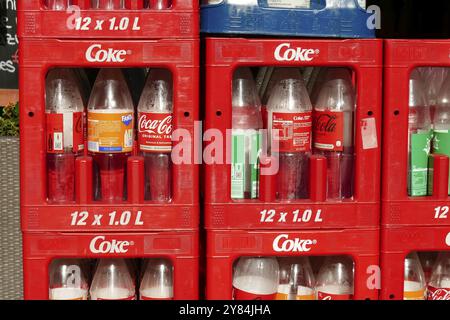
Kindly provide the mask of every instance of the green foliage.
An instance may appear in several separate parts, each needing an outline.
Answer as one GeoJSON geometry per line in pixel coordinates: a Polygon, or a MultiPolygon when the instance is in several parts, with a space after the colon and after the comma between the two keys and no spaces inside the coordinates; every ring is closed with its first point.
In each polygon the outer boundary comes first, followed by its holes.
{"type": "Polygon", "coordinates": [[[0,136],[19,136],[19,103],[14,104],[12,103],[8,105],[0,108],[0,136]]]}

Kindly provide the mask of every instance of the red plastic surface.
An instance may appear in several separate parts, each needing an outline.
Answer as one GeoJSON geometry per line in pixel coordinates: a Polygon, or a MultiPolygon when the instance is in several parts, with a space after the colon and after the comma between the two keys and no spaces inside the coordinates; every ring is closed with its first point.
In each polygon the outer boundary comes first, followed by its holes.
{"type": "MultiPolygon", "coordinates": [[[[356,75],[358,96],[355,123],[357,129],[355,135],[356,164],[355,171],[355,196],[353,201],[337,202],[323,201],[323,184],[316,182],[317,190],[311,192],[314,200],[310,200],[288,203],[273,202],[273,183],[268,179],[262,179],[261,184],[262,199],[236,202],[231,200],[230,191],[231,187],[230,180],[231,166],[226,163],[225,159],[218,159],[215,164],[205,165],[205,227],[211,229],[259,229],[360,228],[379,226],[380,196],[380,148],[364,149],[363,141],[366,119],[374,122],[379,147],[381,146],[382,40],[297,40],[279,39],[275,40],[259,39],[232,39],[206,38],[206,111],[205,130],[216,128],[225,136],[226,130],[231,128],[231,98],[232,76],[236,68],[243,66],[338,66],[351,68],[356,75]],[[275,49],[282,44],[289,44],[290,48],[315,49],[312,61],[278,61],[275,57],[275,49]],[[276,213],[272,222],[261,222],[262,210],[275,210],[276,213]],[[288,213],[286,222],[281,219],[281,213],[288,213]],[[294,214],[298,209],[297,220],[294,214]]],[[[312,176],[323,179],[322,164],[312,165],[312,176]]]]}
{"type": "Polygon", "coordinates": [[[379,294],[376,286],[370,289],[367,284],[369,279],[373,274],[373,270],[377,269],[379,256],[379,230],[375,229],[361,230],[346,230],[296,231],[240,231],[236,230],[218,231],[207,231],[207,275],[206,298],[210,300],[228,300],[232,298],[232,273],[234,261],[242,256],[274,256],[278,257],[303,255],[310,256],[337,255],[347,255],[352,257],[355,263],[354,292],[354,300],[361,300],[369,299],[376,300],[379,294]],[[282,240],[277,244],[277,239],[281,234],[290,239],[311,240],[310,250],[306,252],[275,252],[274,245],[282,246],[282,240]]]}
{"type": "Polygon", "coordinates": [[[197,229],[199,225],[198,165],[194,161],[195,136],[200,134],[195,122],[198,118],[198,59],[199,45],[198,40],[112,41],[92,41],[57,40],[27,39],[21,41],[20,95],[21,159],[21,203],[22,227],[24,231],[57,231],[64,232],[97,231],[191,230],[197,229]],[[128,168],[128,184],[130,192],[127,202],[111,205],[92,201],[92,161],[88,156],[77,160],[76,173],[76,203],[65,205],[51,205],[46,200],[46,155],[44,109],[45,111],[45,77],[49,69],[57,67],[122,67],[158,67],[167,68],[173,73],[174,85],[174,129],[182,129],[189,133],[192,138],[190,163],[174,164],[172,168],[172,199],[170,203],[160,203],[143,201],[142,186],[143,168],[140,158],[130,158],[128,168]],[[125,62],[90,62],[86,60],[86,51],[94,44],[105,49],[126,50],[125,62]],[[74,223],[73,216],[74,212],[87,217],[84,224],[74,223]],[[129,223],[123,224],[119,222],[120,215],[130,215],[129,223]],[[115,221],[110,220],[110,214],[115,211],[117,215],[115,221]],[[102,218],[99,225],[97,219],[101,214],[102,218]]]}
{"type": "Polygon", "coordinates": [[[45,8],[43,0],[27,0],[18,2],[18,33],[21,38],[43,38],[113,39],[152,39],[199,38],[199,3],[195,0],[174,0],[170,8],[163,10],[143,9],[143,0],[127,1],[127,10],[113,10],[115,11],[90,9],[90,0],[73,0],[75,7],[66,11],[56,11],[45,8]]]}
{"type": "MultiPolygon", "coordinates": [[[[450,67],[450,40],[385,40],[384,103],[384,117],[382,190],[382,225],[387,226],[434,226],[450,225],[450,214],[441,215],[443,209],[448,210],[450,203],[450,199],[447,194],[442,197],[442,190],[435,188],[434,196],[424,197],[409,197],[407,191],[408,159],[408,118],[409,80],[410,74],[416,67],[450,67]]],[[[436,187],[448,185],[448,174],[435,170],[434,182],[436,187]]]]}
{"type": "Polygon", "coordinates": [[[382,288],[380,292],[380,299],[387,300],[403,300],[404,270],[404,261],[407,255],[412,252],[425,252],[450,251],[450,226],[444,227],[399,227],[383,228],[381,232],[381,252],[380,257],[382,281],[382,288]]]}
{"type": "Polygon", "coordinates": [[[24,298],[28,300],[48,300],[49,266],[53,259],[64,258],[90,258],[94,259],[105,258],[145,258],[160,257],[170,259],[174,268],[174,300],[193,300],[198,299],[199,293],[198,283],[199,271],[198,233],[194,232],[163,232],[161,233],[112,233],[96,234],[86,233],[82,234],[52,233],[24,233],[23,237],[24,257],[24,298]],[[103,241],[110,242],[112,246],[104,245],[103,248],[113,248],[115,253],[96,253],[103,241]],[[127,252],[118,252],[121,247],[127,252]]]}

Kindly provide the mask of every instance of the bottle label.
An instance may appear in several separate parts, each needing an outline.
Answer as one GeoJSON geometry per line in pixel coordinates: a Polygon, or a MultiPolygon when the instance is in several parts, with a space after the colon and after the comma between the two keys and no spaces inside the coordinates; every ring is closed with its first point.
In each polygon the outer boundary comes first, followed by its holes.
{"type": "Polygon", "coordinates": [[[430,152],[431,138],[431,131],[423,133],[415,133],[411,134],[410,141],[410,163],[408,183],[408,192],[410,196],[426,196],[428,192],[428,160],[430,152]]]}
{"type": "Polygon", "coordinates": [[[342,152],[344,149],[343,141],[344,142],[344,112],[322,111],[315,111],[314,114],[313,126],[314,142],[314,147],[319,150],[330,151],[342,152]]]}
{"type": "Polygon", "coordinates": [[[108,301],[117,301],[121,300],[123,301],[128,300],[126,301],[136,300],[136,296],[129,296],[131,297],[121,298],[101,298],[99,297],[95,300],[108,301]]]}
{"type": "MultiPolygon", "coordinates": [[[[450,157],[450,132],[447,130],[435,130],[433,137],[433,154],[437,154],[444,155],[450,157]]],[[[433,161],[430,161],[429,168],[430,169],[428,177],[429,181],[428,182],[428,195],[433,195],[433,173],[434,165],[433,161]]],[[[449,196],[450,194],[450,172],[449,174],[449,196]]]]}
{"type": "Polygon", "coordinates": [[[296,300],[300,300],[307,301],[315,300],[315,295],[313,294],[309,294],[311,295],[298,295],[296,296],[296,300]]]}
{"type": "MultiPolygon", "coordinates": [[[[312,294],[306,295],[303,294],[299,295],[293,295],[293,298],[296,300],[301,300],[305,301],[310,300],[315,300],[315,296],[312,292],[312,294]]],[[[291,295],[284,293],[280,293],[279,291],[276,295],[276,299],[274,300],[294,300],[292,299],[291,299],[291,295]]]]}
{"type": "Polygon", "coordinates": [[[232,130],[231,179],[231,197],[234,199],[254,199],[258,198],[259,184],[259,174],[260,168],[259,159],[259,155],[261,148],[261,132],[251,129],[244,130],[237,129],[232,130]]]}
{"type": "Polygon", "coordinates": [[[138,138],[140,150],[148,152],[159,152],[157,153],[171,152],[172,146],[171,136],[172,134],[172,123],[173,117],[171,113],[150,113],[140,112],[138,116],[139,120],[138,125],[138,138]]]}
{"type": "Polygon", "coordinates": [[[311,6],[310,2],[312,1],[310,0],[268,0],[267,3],[269,7],[278,8],[298,8],[309,9],[311,6]]]}
{"type": "Polygon", "coordinates": [[[50,113],[46,114],[47,147],[47,152],[55,154],[60,153],[64,153],[66,148],[71,148],[75,154],[84,149],[83,128],[83,112],[69,112],[67,113],[50,113]]]}
{"type": "Polygon", "coordinates": [[[311,149],[311,136],[312,116],[312,112],[294,113],[285,113],[273,112],[271,120],[272,124],[271,126],[272,130],[278,130],[279,152],[283,153],[300,152],[309,152],[311,149]]]}
{"type": "Polygon", "coordinates": [[[88,149],[90,152],[105,153],[127,153],[132,151],[134,139],[134,116],[133,112],[115,113],[106,113],[89,111],[88,114],[88,149]]]}
{"type": "Polygon", "coordinates": [[[352,295],[348,294],[332,294],[319,291],[317,294],[318,301],[319,300],[350,300],[352,299],[352,295]]]}
{"type": "Polygon", "coordinates": [[[173,296],[172,298],[158,298],[143,296],[141,294],[140,299],[141,300],[165,300],[169,301],[167,300],[173,300],[173,296]]]}
{"type": "Polygon", "coordinates": [[[450,300],[450,288],[435,288],[431,286],[428,286],[427,295],[428,300],[450,300]]]}
{"type": "Polygon", "coordinates": [[[425,300],[425,289],[421,289],[423,290],[413,291],[405,291],[404,294],[404,300],[425,300]]]}
{"type": "Polygon", "coordinates": [[[261,300],[265,301],[270,300],[275,300],[277,295],[276,293],[270,294],[259,294],[251,293],[235,288],[233,288],[233,294],[234,300],[261,300]]]}

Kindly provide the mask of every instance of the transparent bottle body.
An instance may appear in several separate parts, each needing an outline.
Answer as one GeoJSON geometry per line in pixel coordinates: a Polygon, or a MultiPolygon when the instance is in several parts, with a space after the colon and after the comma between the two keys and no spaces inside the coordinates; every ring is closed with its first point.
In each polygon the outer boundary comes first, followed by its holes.
{"type": "Polygon", "coordinates": [[[49,277],[49,300],[87,300],[88,296],[88,290],[89,288],[87,278],[85,272],[85,267],[80,260],[72,259],[53,260],[49,267],[50,272],[49,277]]]}
{"type": "Polygon", "coordinates": [[[430,281],[428,287],[428,300],[450,300],[450,252],[441,252],[438,257],[434,266],[430,281]]]}
{"type": "Polygon", "coordinates": [[[274,300],[278,289],[279,279],[279,266],[276,258],[256,257],[241,257],[237,262],[234,268],[233,279],[233,294],[234,300],[252,300],[256,299],[267,300],[274,300]]]}
{"type": "Polygon", "coordinates": [[[169,300],[173,299],[173,268],[172,264],[169,260],[163,259],[150,259],[145,262],[146,265],[143,277],[140,284],[140,300],[169,300]]]}
{"type": "Polygon", "coordinates": [[[274,75],[280,79],[274,86],[267,104],[268,121],[269,133],[272,138],[272,144],[277,139],[279,144],[277,151],[271,144],[271,155],[279,157],[279,170],[277,178],[277,196],[279,200],[286,201],[309,198],[309,158],[311,154],[311,120],[309,124],[303,123],[297,123],[294,119],[307,115],[311,118],[312,107],[308,93],[302,79],[299,71],[294,69],[285,69],[274,75]],[[303,134],[309,136],[307,145],[302,147],[296,147],[295,141],[299,136],[299,128],[295,128],[298,124],[304,126],[301,130],[303,134]],[[284,118],[289,120],[280,125],[276,123],[275,115],[284,114],[284,118]],[[292,125],[288,124],[291,120],[292,125]]]}
{"type": "Polygon", "coordinates": [[[405,260],[404,273],[404,300],[425,300],[426,288],[426,282],[424,273],[417,253],[412,253],[407,256],[405,260]]]}
{"type": "Polygon", "coordinates": [[[65,10],[74,3],[72,3],[72,0],[71,0],[46,0],[45,2],[46,8],[50,10],[54,10],[58,11],[65,10]]]}
{"type": "Polygon", "coordinates": [[[348,300],[352,299],[354,288],[353,289],[354,277],[354,268],[353,261],[348,257],[341,256],[343,257],[327,257],[318,274],[316,288],[316,298],[320,300],[348,300]]]}
{"type": "Polygon", "coordinates": [[[262,122],[261,105],[254,80],[249,68],[240,68],[235,72],[232,85],[233,94],[232,99],[232,176],[231,197],[234,199],[253,199],[258,197],[259,185],[259,161],[258,156],[261,150],[261,139],[259,130],[262,129],[262,122]]]}
{"type": "Polygon", "coordinates": [[[46,80],[46,101],[47,135],[47,194],[49,202],[60,203],[66,203],[75,201],[75,161],[76,157],[82,154],[84,139],[83,123],[84,113],[84,106],[79,87],[78,80],[71,69],[53,69],[49,71],[46,80]],[[54,129],[55,124],[58,128],[54,129]]]}
{"type": "Polygon", "coordinates": [[[280,277],[277,296],[277,300],[315,300],[315,282],[312,270],[308,257],[299,257],[297,258],[279,258],[280,277]]]}
{"type": "Polygon", "coordinates": [[[146,200],[151,200],[163,202],[168,202],[171,198],[171,172],[172,168],[171,151],[171,145],[170,138],[172,129],[166,130],[165,134],[157,131],[163,125],[167,128],[173,126],[173,84],[172,75],[169,70],[161,69],[152,69],[149,73],[138,107],[139,119],[138,128],[140,151],[145,161],[145,169],[146,189],[145,196],[146,200]],[[154,128],[151,123],[159,124],[154,128]],[[155,138],[149,139],[152,134],[155,138]]]}
{"type": "Polygon", "coordinates": [[[125,2],[125,0],[91,0],[91,8],[96,9],[114,10],[121,9],[126,9],[125,2]]]}
{"type": "Polygon", "coordinates": [[[134,137],[133,129],[134,125],[134,108],[129,90],[122,73],[120,69],[101,69],[98,75],[91,94],[88,107],[88,149],[94,160],[94,189],[96,200],[110,203],[123,201],[126,197],[126,169],[127,159],[131,154],[134,137]],[[122,122],[121,118],[129,118],[128,129],[121,131],[122,122]]]}
{"type": "Polygon", "coordinates": [[[335,139],[340,139],[336,142],[336,149],[332,150],[327,150],[328,147],[322,147],[322,143],[318,144],[316,138],[314,145],[315,149],[314,154],[322,155],[327,158],[327,198],[330,200],[337,200],[352,199],[354,191],[354,161],[355,157],[354,140],[354,124],[355,104],[356,98],[353,86],[351,80],[351,74],[347,69],[339,68],[332,68],[327,71],[326,80],[319,91],[315,105],[315,134],[319,131],[331,132],[334,124],[336,132],[333,133],[335,139]]]}

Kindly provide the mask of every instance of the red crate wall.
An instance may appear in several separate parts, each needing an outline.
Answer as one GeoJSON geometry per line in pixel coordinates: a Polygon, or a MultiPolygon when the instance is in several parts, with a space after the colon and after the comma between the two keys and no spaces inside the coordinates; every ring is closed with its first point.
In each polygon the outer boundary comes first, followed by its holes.
{"type": "Polygon", "coordinates": [[[381,248],[380,261],[382,274],[381,284],[380,299],[385,300],[403,300],[404,272],[404,261],[407,255],[413,252],[427,252],[450,251],[450,226],[436,227],[412,227],[401,227],[383,228],[381,231],[381,248]]]}
{"type": "Polygon", "coordinates": [[[450,67],[450,40],[385,40],[385,49],[384,92],[384,117],[382,190],[382,224],[386,226],[440,226],[450,224],[450,215],[441,215],[441,209],[450,207],[450,199],[447,191],[448,175],[442,174],[440,170],[446,170],[442,165],[447,165],[448,171],[448,162],[441,157],[434,173],[434,195],[426,197],[409,197],[407,190],[408,158],[408,148],[409,80],[411,72],[418,67],[450,67]]]}
{"type": "MultiPolygon", "coordinates": [[[[355,201],[329,202],[324,199],[306,200],[288,203],[270,202],[260,200],[232,201],[230,194],[230,178],[231,166],[226,164],[209,164],[204,166],[205,192],[205,226],[209,229],[294,229],[317,228],[359,228],[379,226],[380,196],[380,171],[382,71],[382,40],[337,40],[237,39],[206,38],[206,103],[205,130],[216,128],[220,130],[225,138],[225,131],[231,128],[231,94],[233,72],[239,67],[248,66],[277,66],[292,67],[333,66],[347,67],[353,70],[357,80],[357,103],[355,125],[357,129],[355,135],[356,164],[355,169],[355,201]],[[301,62],[277,61],[273,53],[278,45],[289,43],[291,48],[316,49],[313,60],[301,62]],[[375,122],[378,148],[364,150],[363,132],[366,128],[367,118],[375,122]],[[271,223],[261,222],[261,210],[274,209],[277,214],[271,223]],[[310,214],[310,219],[300,222],[292,222],[294,210],[299,210],[300,216],[310,214]],[[278,222],[280,212],[289,212],[288,221],[278,222]]],[[[325,185],[325,179],[317,186],[325,185]]],[[[313,178],[317,173],[311,172],[313,178]]]]}
{"type": "Polygon", "coordinates": [[[103,10],[89,9],[90,0],[74,0],[74,5],[79,8],[60,11],[49,10],[45,8],[43,0],[27,0],[18,2],[18,35],[23,38],[62,38],[117,39],[148,39],[199,38],[199,2],[194,0],[174,0],[170,8],[163,10],[152,10],[143,8],[143,0],[126,0],[126,10],[103,10]],[[97,26],[101,24],[101,29],[97,26]]]}
{"type": "Polygon", "coordinates": [[[368,283],[373,273],[373,267],[377,268],[379,264],[379,229],[360,230],[332,230],[310,231],[243,231],[237,230],[207,231],[207,276],[206,299],[211,300],[232,300],[232,275],[234,262],[241,256],[273,256],[277,257],[302,255],[307,256],[346,255],[352,257],[355,263],[354,286],[354,300],[378,299],[378,287],[369,288],[368,283]],[[286,235],[291,239],[313,240],[312,244],[308,252],[275,252],[274,247],[274,241],[280,235],[286,235]]]}
{"type": "MultiPolygon", "coordinates": [[[[20,46],[20,88],[21,108],[20,112],[21,142],[21,210],[23,231],[53,231],[66,232],[176,230],[193,230],[199,228],[198,167],[194,162],[194,134],[200,134],[193,124],[198,118],[198,65],[199,45],[198,40],[168,40],[122,41],[55,40],[47,39],[44,46],[42,39],[22,39],[20,46]],[[142,192],[130,192],[129,201],[111,205],[91,201],[88,195],[91,185],[89,175],[92,171],[87,162],[78,163],[77,196],[77,204],[53,205],[46,203],[46,177],[45,110],[45,77],[49,69],[57,67],[122,67],[160,67],[169,69],[173,73],[174,85],[174,129],[183,129],[189,132],[193,138],[191,149],[191,164],[174,164],[172,168],[172,199],[170,203],[159,203],[143,201],[142,192]],[[100,45],[105,49],[109,48],[127,50],[124,62],[88,62],[85,57],[86,50],[94,44],[100,45]],[[141,216],[142,225],[92,225],[95,215],[101,214],[106,216],[113,211],[121,212],[130,211],[132,215],[131,220],[135,221],[138,211],[142,211],[141,216]],[[71,213],[85,211],[89,214],[86,225],[71,225],[71,213]]],[[[135,189],[144,175],[142,166],[136,165],[136,170],[128,179],[129,185],[135,189]]]]}
{"type": "MultiPolygon", "coordinates": [[[[198,232],[129,233],[104,233],[100,234],[86,233],[69,233],[47,232],[45,233],[24,233],[23,239],[24,269],[24,298],[28,300],[48,300],[49,266],[54,259],[67,258],[89,258],[93,259],[110,258],[167,258],[172,262],[174,270],[173,278],[174,284],[174,300],[196,300],[199,296],[199,289],[198,285],[199,271],[198,232]],[[120,253],[96,253],[90,250],[96,240],[95,245],[103,241],[128,241],[129,245],[124,247],[128,251],[120,253]],[[104,238],[95,240],[99,235],[104,238]]],[[[99,248],[94,247],[94,251],[99,248]]]]}

